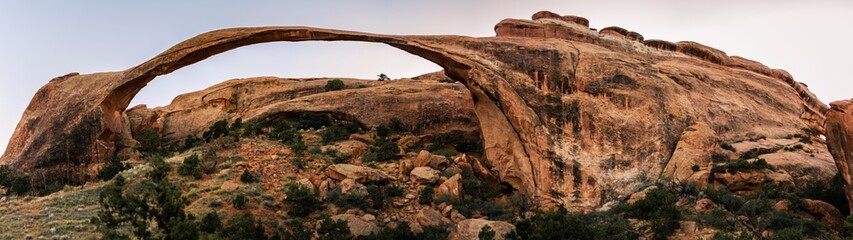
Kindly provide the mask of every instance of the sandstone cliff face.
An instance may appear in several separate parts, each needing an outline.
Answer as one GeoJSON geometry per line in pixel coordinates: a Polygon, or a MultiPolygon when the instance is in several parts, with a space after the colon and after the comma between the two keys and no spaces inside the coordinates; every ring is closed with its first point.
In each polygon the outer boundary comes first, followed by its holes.
{"type": "Polygon", "coordinates": [[[215,122],[225,118],[232,122],[238,118],[248,122],[267,119],[282,115],[295,114],[306,112],[325,112],[343,120],[353,121],[369,128],[386,123],[392,118],[400,120],[415,133],[429,133],[449,131],[460,131],[479,135],[479,125],[473,110],[470,94],[462,84],[444,83],[432,80],[401,80],[384,82],[352,79],[343,79],[347,89],[326,92],[324,87],[330,79],[285,79],[270,77],[252,78],[230,80],[203,90],[177,96],[170,105],[151,109],[139,106],[127,110],[130,131],[135,135],[142,130],[151,128],[156,129],[169,140],[181,140],[190,135],[199,135],[215,122]]]}
{"type": "MultiPolygon", "coordinates": [[[[128,119],[145,120],[170,129],[168,122],[159,123],[159,117],[124,111],[134,95],[152,79],[216,54],[242,46],[272,41],[360,41],[384,43],[422,57],[443,67],[447,76],[464,84],[471,96],[471,103],[485,142],[485,162],[499,179],[519,191],[527,193],[544,206],[563,204],[572,209],[588,210],[636,191],[641,176],[658,178],[672,156],[685,129],[695,122],[702,121],[723,140],[737,142],[760,137],[781,138],[808,127],[822,131],[825,106],[784,71],[770,69],[754,61],[728,56],[723,52],[697,43],[646,40],[638,33],[618,28],[606,28],[600,32],[589,29],[586,19],[539,12],[534,20],[503,20],[495,28],[498,37],[477,38],[454,36],[395,36],[301,27],[271,27],[226,29],[205,33],[185,41],[144,63],[121,72],[63,76],[50,82],[38,91],[24,114],[0,163],[8,164],[34,175],[55,174],[65,181],[79,179],[79,166],[99,160],[117,138],[130,129],[128,119]]],[[[353,115],[363,114],[363,122],[370,123],[371,116],[361,110],[343,110],[344,105],[312,106],[310,99],[347,98],[361,96],[356,91],[274,103],[245,112],[247,118],[263,118],[272,113],[300,107],[310,111],[352,111],[353,115]]],[[[197,106],[216,106],[212,116],[232,106],[228,96],[235,92],[211,92],[197,106]]],[[[172,114],[181,114],[177,104],[172,114]]]]}
{"type": "MultiPolygon", "coordinates": [[[[848,199],[853,199],[853,100],[845,100],[830,103],[831,109],[827,112],[826,127],[826,136],[830,152],[835,160],[836,166],[844,181],[845,191],[848,199]]],[[[851,201],[849,206],[853,207],[853,201],[851,201]]]]}

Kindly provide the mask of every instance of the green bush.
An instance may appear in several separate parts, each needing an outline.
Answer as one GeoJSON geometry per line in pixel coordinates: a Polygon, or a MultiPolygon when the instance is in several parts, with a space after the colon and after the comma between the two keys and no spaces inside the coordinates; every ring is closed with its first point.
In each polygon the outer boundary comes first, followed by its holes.
{"type": "Polygon", "coordinates": [[[129,168],[129,166],[121,163],[119,156],[114,156],[109,158],[103,167],[98,171],[97,175],[97,179],[107,181],[111,179],[120,172],[125,170],[129,168]]]}
{"type": "Polygon", "coordinates": [[[327,82],[325,86],[325,91],[329,92],[330,91],[335,91],[345,89],[346,87],[343,81],[339,79],[334,79],[327,81],[327,82]]]}
{"type": "Polygon", "coordinates": [[[236,209],[240,210],[244,210],[246,206],[247,200],[246,195],[242,193],[240,193],[236,195],[232,201],[233,207],[236,209]]]}
{"type": "Polygon", "coordinates": [[[2,165],[0,168],[0,185],[7,189],[6,195],[23,195],[31,190],[31,180],[29,176],[19,172],[13,170],[6,165],[2,165]]]}
{"type": "Polygon", "coordinates": [[[481,240],[492,240],[494,239],[496,234],[494,230],[488,225],[486,225],[482,227],[478,235],[478,239],[481,240]]]}
{"type": "Polygon", "coordinates": [[[252,183],[256,182],[255,176],[251,174],[248,170],[249,169],[244,169],[244,170],[240,177],[241,182],[246,183],[252,183]]]}
{"type": "Polygon", "coordinates": [[[214,211],[210,211],[202,218],[200,226],[200,230],[205,233],[211,234],[216,232],[217,231],[222,228],[222,223],[220,219],[218,214],[214,211]]]}
{"type": "Polygon", "coordinates": [[[697,172],[701,169],[700,166],[697,165],[693,165],[691,168],[691,169],[693,172],[697,172]]]}
{"type": "Polygon", "coordinates": [[[515,223],[516,231],[506,235],[507,239],[527,239],[531,240],[560,239],[572,240],[577,239],[638,239],[638,234],[625,219],[615,214],[591,214],[585,215],[578,213],[571,213],[561,206],[558,210],[538,210],[533,217],[524,219],[515,223]]]}
{"type": "Polygon", "coordinates": [[[164,151],[162,147],[163,146],[163,142],[159,133],[154,129],[146,129],[139,133],[137,137],[138,144],[137,149],[142,153],[148,155],[163,155],[164,151]]]}
{"type": "Polygon", "coordinates": [[[348,139],[351,134],[350,130],[343,126],[339,125],[334,125],[327,127],[322,131],[321,136],[322,141],[324,144],[328,144],[348,139]]]}
{"type": "Polygon", "coordinates": [[[378,147],[374,146],[372,152],[364,156],[362,160],[366,162],[383,162],[388,161],[400,159],[399,158],[398,154],[400,150],[398,146],[395,142],[386,140],[382,138],[375,141],[373,145],[378,145],[378,147]]]}
{"type": "Polygon", "coordinates": [[[435,193],[434,187],[430,186],[425,186],[424,188],[419,191],[418,203],[421,204],[429,204],[433,202],[433,196],[435,193]]]}
{"type": "Polygon", "coordinates": [[[196,179],[202,179],[202,174],[200,166],[200,160],[198,154],[193,154],[192,156],[186,157],[178,169],[178,173],[183,176],[192,176],[196,179]]]}
{"type": "Polygon", "coordinates": [[[807,236],[813,237],[817,236],[821,236],[824,229],[823,225],[810,219],[807,219],[799,215],[786,212],[772,211],[762,216],[761,221],[758,226],[761,229],[771,230],[778,233],[786,229],[797,229],[807,236]]]}
{"type": "Polygon", "coordinates": [[[300,157],[298,155],[290,160],[290,163],[295,167],[299,169],[304,169],[306,164],[306,161],[300,157]]]}
{"type": "Polygon", "coordinates": [[[320,205],[320,201],[318,199],[317,193],[305,186],[297,183],[290,183],[285,186],[284,191],[286,197],[283,202],[286,207],[291,211],[289,212],[295,215],[295,216],[304,217],[308,215],[312,212],[320,205]]]}
{"type": "Polygon", "coordinates": [[[371,201],[372,208],[377,209],[382,209],[390,199],[402,196],[403,192],[402,188],[395,186],[386,186],[371,184],[367,186],[368,196],[371,201]]]}
{"type": "Polygon", "coordinates": [[[727,220],[726,211],[719,208],[714,209],[700,214],[698,217],[699,222],[706,226],[710,226],[716,229],[724,231],[730,231],[735,229],[727,220]]]}
{"type": "Polygon", "coordinates": [[[345,221],[341,220],[334,220],[326,216],[321,222],[320,220],[320,225],[317,230],[318,239],[323,240],[341,240],[350,239],[351,232],[349,227],[345,221]]]}
{"type": "Polygon", "coordinates": [[[677,200],[676,196],[662,187],[658,187],[647,192],[646,197],[629,206],[626,211],[626,215],[629,217],[648,220],[651,222],[653,233],[653,239],[665,239],[680,227],[681,214],[675,204],[677,200]]]}
{"type": "Polygon", "coordinates": [[[388,240],[411,239],[419,239],[411,230],[411,228],[408,222],[396,222],[397,228],[384,227],[381,231],[370,235],[366,237],[366,240],[388,240]]]}
{"type": "Polygon", "coordinates": [[[204,141],[209,143],[216,139],[221,137],[227,135],[229,131],[229,122],[227,119],[223,119],[216,122],[209,127],[207,131],[203,132],[202,137],[204,141]]]}
{"type": "Polygon", "coordinates": [[[843,180],[839,172],[828,182],[819,179],[815,179],[806,183],[804,187],[797,190],[796,195],[805,198],[824,201],[836,207],[841,213],[846,215],[850,213],[848,200],[844,192],[843,180]]]}
{"type": "Polygon", "coordinates": [[[291,240],[310,240],[313,234],[313,229],[306,227],[304,223],[301,219],[295,218],[291,218],[286,220],[285,224],[289,230],[284,232],[282,239],[291,240]]]}
{"type": "Polygon", "coordinates": [[[727,210],[732,212],[736,212],[743,206],[744,202],[740,197],[738,197],[726,188],[722,187],[717,189],[709,188],[704,191],[705,195],[714,202],[722,206],[727,210]]]}
{"type": "Polygon", "coordinates": [[[367,209],[367,200],[369,196],[368,195],[349,193],[351,194],[343,194],[340,187],[330,189],[327,193],[326,198],[327,202],[335,204],[338,208],[345,209],[359,208],[360,209],[367,209]]]}
{"type": "Polygon", "coordinates": [[[221,228],[219,235],[220,239],[231,240],[240,240],[244,239],[249,240],[267,240],[268,238],[266,235],[264,227],[260,223],[256,221],[253,215],[248,211],[240,216],[230,219],[226,225],[221,228]]]}

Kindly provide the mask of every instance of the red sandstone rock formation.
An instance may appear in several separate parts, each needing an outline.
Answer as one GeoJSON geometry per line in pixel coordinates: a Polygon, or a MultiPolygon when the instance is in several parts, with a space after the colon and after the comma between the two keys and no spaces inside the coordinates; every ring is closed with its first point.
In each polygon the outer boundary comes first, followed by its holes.
{"type": "MultiPolygon", "coordinates": [[[[826,115],[826,136],[829,149],[833,157],[844,182],[845,190],[848,200],[853,198],[853,100],[845,100],[830,103],[831,108],[826,115]]],[[[853,210],[853,201],[851,201],[850,206],[853,210]]]]}
{"type": "Polygon", "coordinates": [[[774,70],[769,74],[744,61],[734,61],[723,52],[694,43],[680,41],[673,52],[667,47],[647,47],[635,36],[631,39],[607,37],[590,29],[580,20],[556,19],[549,13],[535,20],[503,20],[495,28],[497,37],[477,38],[457,36],[398,36],[301,27],[270,27],[225,29],[205,33],[182,42],[146,62],[123,71],[81,75],[71,74],[52,80],[37,92],[23,116],[0,162],[29,173],[36,178],[71,182],[85,178],[79,167],[102,159],[113,142],[129,129],[127,105],[140,89],[157,77],[223,52],[251,44],[280,41],[359,41],[383,43],[429,60],[443,67],[447,76],[464,84],[470,93],[472,105],[485,141],[485,164],[502,181],[546,206],[564,204],[572,209],[590,209],[637,191],[639,176],[658,177],[669,160],[686,127],[697,121],[705,122],[721,139],[739,141],[754,136],[783,137],[806,127],[822,130],[823,114],[828,109],[786,73],[774,70]]]}

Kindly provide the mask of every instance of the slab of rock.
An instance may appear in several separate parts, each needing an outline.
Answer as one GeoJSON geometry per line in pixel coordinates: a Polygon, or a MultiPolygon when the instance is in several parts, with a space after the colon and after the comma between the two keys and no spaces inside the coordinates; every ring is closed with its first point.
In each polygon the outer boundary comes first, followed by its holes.
{"type": "Polygon", "coordinates": [[[341,187],[341,193],[346,194],[366,195],[368,194],[367,187],[357,182],[353,179],[348,178],[341,181],[340,185],[341,187]]]}
{"type": "Polygon", "coordinates": [[[436,226],[440,226],[445,225],[451,222],[439,212],[433,209],[428,207],[424,207],[414,215],[414,220],[422,226],[425,227],[436,226]]]}
{"type": "Polygon", "coordinates": [[[394,178],[381,170],[349,164],[336,164],[326,168],[325,172],[330,178],[341,181],[348,179],[352,179],[359,183],[380,182],[394,178]]]}
{"type": "Polygon", "coordinates": [[[364,220],[364,219],[353,214],[341,214],[330,217],[334,220],[341,220],[345,221],[350,229],[352,237],[365,237],[378,232],[382,230],[373,222],[364,220]]]}
{"type": "Polygon", "coordinates": [[[421,150],[413,161],[415,167],[421,167],[428,166],[435,169],[443,169],[447,167],[448,161],[446,157],[440,155],[436,155],[424,150],[421,150]]]}
{"type": "Polygon", "coordinates": [[[451,200],[455,200],[460,198],[462,194],[462,181],[461,183],[462,175],[460,174],[456,174],[450,178],[439,185],[436,189],[435,196],[445,196],[451,200]]]}
{"type": "Polygon", "coordinates": [[[703,122],[697,122],[684,130],[672,156],[664,169],[663,176],[671,177],[673,180],[680,181],[688,179],[693,173],[692,166],[706,167],[712,162],[711,155],[717,147],[718,138],[716,134],[708,125],[703,122]]]}
{"type": "Polygon", "coordinates": [[[451,240],[460,240],[479,239],[480,232],[484,226],[488,225],[495,233],[494,240],[503,240],[505,235],[515,229],[513,225],[507,222],[499,221],[492,221],[480,219],[466,219],[458,222],[452,229],[448,237],[451,240]]]}
{"type": "Polygon", "coordinates": [[[737,172],[733,174],[726,172],[714,174],[714,182],[726,187],[733,192],[745,191],[749,192],[758,190],[766,183],[773,182],[784,188],[789,188],[794,186],[793,179],[791,176],[782,170],[777,171],[773,171],[769,169],[763,169],[759,170],[755,170],[750,172],[737,172]]]}
{"type": "Polygon", "coordinates": [[[410,173],[413,180],[415,180],[423,184],[432,184],[436,182],[439,178],[440,171],[433,169],[429,167],[416,167],[410,173]]]}
{"type": "Polygon", "coordinates": [[[363,142],[355,140],[344,140],[346,141],[337,142],[333,145],[326,148],[326,149],[330,149],[335,150],[343,154],[349,155],[353,158],[359,158],[364,155],[370,151],[370,146],[363,142]]]}

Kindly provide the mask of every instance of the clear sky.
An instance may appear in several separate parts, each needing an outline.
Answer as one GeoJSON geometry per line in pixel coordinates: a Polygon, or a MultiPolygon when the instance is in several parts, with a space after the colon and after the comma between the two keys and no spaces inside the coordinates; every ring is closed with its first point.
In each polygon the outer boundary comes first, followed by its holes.
{"type": "MultiPolygon", "coordinates": [[[[113,1],[97,0],[73,1],[3,0],[0,4],[0,117],[0,149],[4,149],[23,112],[36,90],[52,78],[72,72],[86,73],[123,70],[143,62],[182,40],[204,32],[221,28],[247,26],[307,26],[392,34],[447,34],[477,36],[494,36],[493,25],[505,18],[528,19],[535,11],[548,10],[565,15],[572,14],[588,18],[593,28],[620,26],[643,34],[646,38],[673,41],[692,40],[720,49],[731,55],[738,55],[759,61],[772,68],[782,68],[792,73],[797,81],[805,82],[823,102],[853,98],[850,68],[853,49],[850,26],[853,21],[853,1],[724,0],[708,1],[661,0],[651,1],[494,0],[372,1],[357,0],[341,1],[113,1]]],[[[269,43],[242,48],[222,54],[157,79],[139,93],[131,105],[146,103],[150,106],[166,105],[178,94],[201,89],[227,79],[258,76],[302,77],[344,77],[375,78],[378,73],[386,73],[392,78],[409,77],[441,69],[437,65],[388,46],[365,43],[302,42],[298,43],[269,43]]]]}

